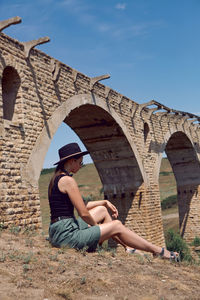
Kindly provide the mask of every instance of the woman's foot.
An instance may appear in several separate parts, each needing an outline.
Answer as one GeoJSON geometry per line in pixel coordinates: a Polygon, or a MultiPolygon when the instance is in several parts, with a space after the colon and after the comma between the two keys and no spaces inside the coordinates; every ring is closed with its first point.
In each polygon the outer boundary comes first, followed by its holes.
{"type": "Polygon", "coordinates": [[[164,259],[174,260],[174,261],[178,262],[180,261],[180,257],[179,253],[171,251],[171,252],[166,249],[164,247],[162,248],[160,253],[154,253],[153,256],[156,257],[160,257],[164,259]]]}

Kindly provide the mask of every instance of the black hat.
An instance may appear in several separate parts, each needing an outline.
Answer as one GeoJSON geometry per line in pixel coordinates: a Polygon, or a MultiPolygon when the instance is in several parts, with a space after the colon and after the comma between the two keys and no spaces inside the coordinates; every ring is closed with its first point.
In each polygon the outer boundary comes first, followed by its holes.
{"type": "Polygon", "coordinates": [[[76,143],[72,143],[68,144],[59,149],[58,151],[60,159],[61,160],[57,162],[53,165],[56,165],[70,158],[72,158],[76,156],[81,156],[85,155],[89,153],[88,151],[84,151],[82,152],[78,144],[76,143]]]}

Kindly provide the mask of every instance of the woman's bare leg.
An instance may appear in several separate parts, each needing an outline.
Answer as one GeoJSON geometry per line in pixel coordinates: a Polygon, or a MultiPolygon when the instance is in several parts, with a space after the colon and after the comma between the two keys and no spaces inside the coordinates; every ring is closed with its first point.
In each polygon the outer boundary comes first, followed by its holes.
{"type": "MultiPolygon", "coordinates": [[[[119,220],[115,220],[108,223],[100,224],[101,236],[99,241],[100,243],[114,236],[116,236],[121,240],[123,244],[127,245],[129,247],[153,253],[153,254],[157,254],[161,253],[162,249],[162,248],[151,243],[139,236],[134,232],[125,227],[119,220]]],[[[165,249],[163,257],[166,258],[170,258],[170,253],[167,249],[166,251],[165,249]]],[[[178,256],[178,253],[174,253],[177,254],[178,256]]]]}
{"type": "MultiPolygon", "coordinates": [[[[98,206],[94,208],[89,210],[90,212],[90,213],[97,223],[101,223],[103,224],[107,223],[112,222],[112,219],[106,207],[104,206],[98,206]]],[[[117,242],[117,243],[122,245],[125,249],[127,252],[129,247],[129,251],[131,249],[134,249],[130,247],[131,246],[127,247],[127,245],[122,242],[118,236],[112,236],[112,239],[117,242]]],[[[141,252],[136,250],[134,253],[142,254],[141,253],[141,252]]]]}
{"type": "MultiPolygon", "coordinates": [[[[89,211],[92,216],[97,223],[105,224],[106,223],[112,222],[112,219],[106,207],[104,206],[98,206],[96,207],[89,210],[89,211]]],[[[112,239],[116,241],[116,242],[120,244],[126,249],[127,247],[117,236],[113,236],[112,239]]]]}

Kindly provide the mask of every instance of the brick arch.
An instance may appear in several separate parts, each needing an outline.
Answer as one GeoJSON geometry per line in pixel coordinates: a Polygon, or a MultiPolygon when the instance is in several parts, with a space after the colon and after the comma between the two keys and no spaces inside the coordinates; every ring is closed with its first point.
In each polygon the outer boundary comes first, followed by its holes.
{"type": "Polygon", "coordinates": [[[12,55],[6,55],[1,54],[0,59],[0,63],[2,71],[1,75],[0,73],[0,78],[2,78],[2,76],[3,72],[6,67],[11,67],[15,69],[19,76],[22,84],[26,81],[25,72],[26,66],[23,64],[21,64],[17,61],[15,59],[12,55]]]}
{"type": "Polygon", "coordinates": [[[102,180],[105,186],[105,193],[113,193],[111,194],[123,193],[128,189],[131,193],[131,189],[137,189],[146,179],[142,163],[136,148],[123,122],[117,113],[98,97],[90,94],[75,95],[69,99],[56,109],[48,121],[48,133],[45,126],[38,137],[36,142],[29,157],[28,163],[22,171],[22,180],[27,182],[31,185],[37,187],[38,181],[43,164],[44,159],[51,142],[52,138],[60,125],[62,121],[69,125],[79,136],[90,152],[102,180]],[[120,169],[120,174],[124,177],[120,181],[115,172],[120,169]],[[120,145],[122,148],[122,157],[117,156],[120,145]],[[105,172],[105,165],[110,161],[110,167],[105,172]],[[114,174],[113,185],[109,180],[114,174]],[[87,138],[88,131],[91,139],[87,138]],[[77,120],[79,120],[79,126],[77,126],[77,120]],[[115,144],[113,140],[119,140],[115,144]],[[92,138],[95,142],[91,142],[92,138]],[[106,160],[105,164],[102,160],[106,160]],[[104,136],[100,137],[102,133],[104,136]]]}
{"type": "MultiPolygon", "coordinates": [[[[17,122],[22,124],[24,120],[24,117],[22,113],[23,107],[23,86],[25,81],[26,83],[26,78],[25,74],[26,74],[24,65],[20,64],[16,61],[12,55],[1,55],[0,58],[0,66],[3,68],[0,68],[2,70],[0,76],[1,81],[1,85],[2,85],[2,81],[4,77],[4,74],[5,70],[12,69],[15,74],[15,78],[13,78],[15,82],[13,85],[16,94],[11,96],[14,102],[15,102],[14,105],[11,105],[13,110],[14,110],[12,114],[10,111],[10,115],[12,115],[12,120],[11,117],[8,119],[3,117],[3,109],[2,112],[2,120],[4,119],[10,123],[10,121],[16,123],[17,122]],[[18,81],[19,85],[17,86],[16,81],[18,81]]],[[[5,97],[3,94],[2,87],[0,93],[2,104],[2,108],[3,106],[3,97],[5,97]]]]}
{"type": "Polygon", "coordinates": [[[198,219],[195,212],[198,193],[198,188],[200,184],[200,164],[193,145],[190,139],[186,135],[185,133],[178,131],[173,134],[170,138],[166,146],[166,153],[171,165],[176,179],[177,185],[177,196],[179,212],[179,223],[180,231],[182,236],[190,236],[188,228],[191,228],[190,224],[191,220],[196,223],[197,228],[200,227],[198,219]]]}
{"type": "Polygon", "coordinates": [[[167,143],[166,148],[166,153],[169,160],[172,166],[177,183],[178,186],[192,184],[200,184],[200,165],[193,143],[186,134],[180,131],[176,131],[178,132],[173,133],[167,143]]]}
{"type": "MultiPolygon", "coordinates": [[[[195,149],[194,144],[190,136],[184,132],[177,130],[170,134],[164,144],[162,146],[162,153],[166,151],[167,156],[170,163],[176,180],[177,186],[177,197],[179,216],[179,226],[181,235],[188,241],[191,241],[193,236],[192,231],[198,232],[200,229],[199,221],[199,217],[196,213],[198,207],[200,206],[199,199],[200,171],[200,163],[195,149]]],[[[159,158],[161,163],[161,157],[159,158]]],[[[159,177],[159,171],[158,174],[159,177]]]]}
{"type": "Polygon", "coordinates": [[[160,169],[161,165],[161,161],[162,161],[163,154],[166,150],[167,145],[170,139],[177,133],[182,133],[185,139],[188,139],[190,142],[198,161],[198,157],[195,149],[193,140],[188,131],[183,131],[174,127],[175,128],[170,128],[170,131],[167,132],[163,138],[163,143],[160,144],[160,149],[159,147],[158,155],[156,159],[154,169],[153,176],[156,182],[158,182],[160,169]]]}

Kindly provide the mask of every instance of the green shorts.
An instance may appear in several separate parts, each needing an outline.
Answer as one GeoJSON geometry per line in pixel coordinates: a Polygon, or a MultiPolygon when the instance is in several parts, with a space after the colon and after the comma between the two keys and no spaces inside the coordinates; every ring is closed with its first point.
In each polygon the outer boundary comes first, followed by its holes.
{"type": "Polygon", "coordinates": [[[90,228],[86,222],[84,222],[80,217],[76,219],[72,218],[64,219],[50,225],[49,228],[49,240],[52,245],[56,247],[68,246],[79,250],[85,248],[85,247],[90,251],[95,251],[96,248],[100,238],[100,227],[98,226],[91,226],[90,228]]]}

